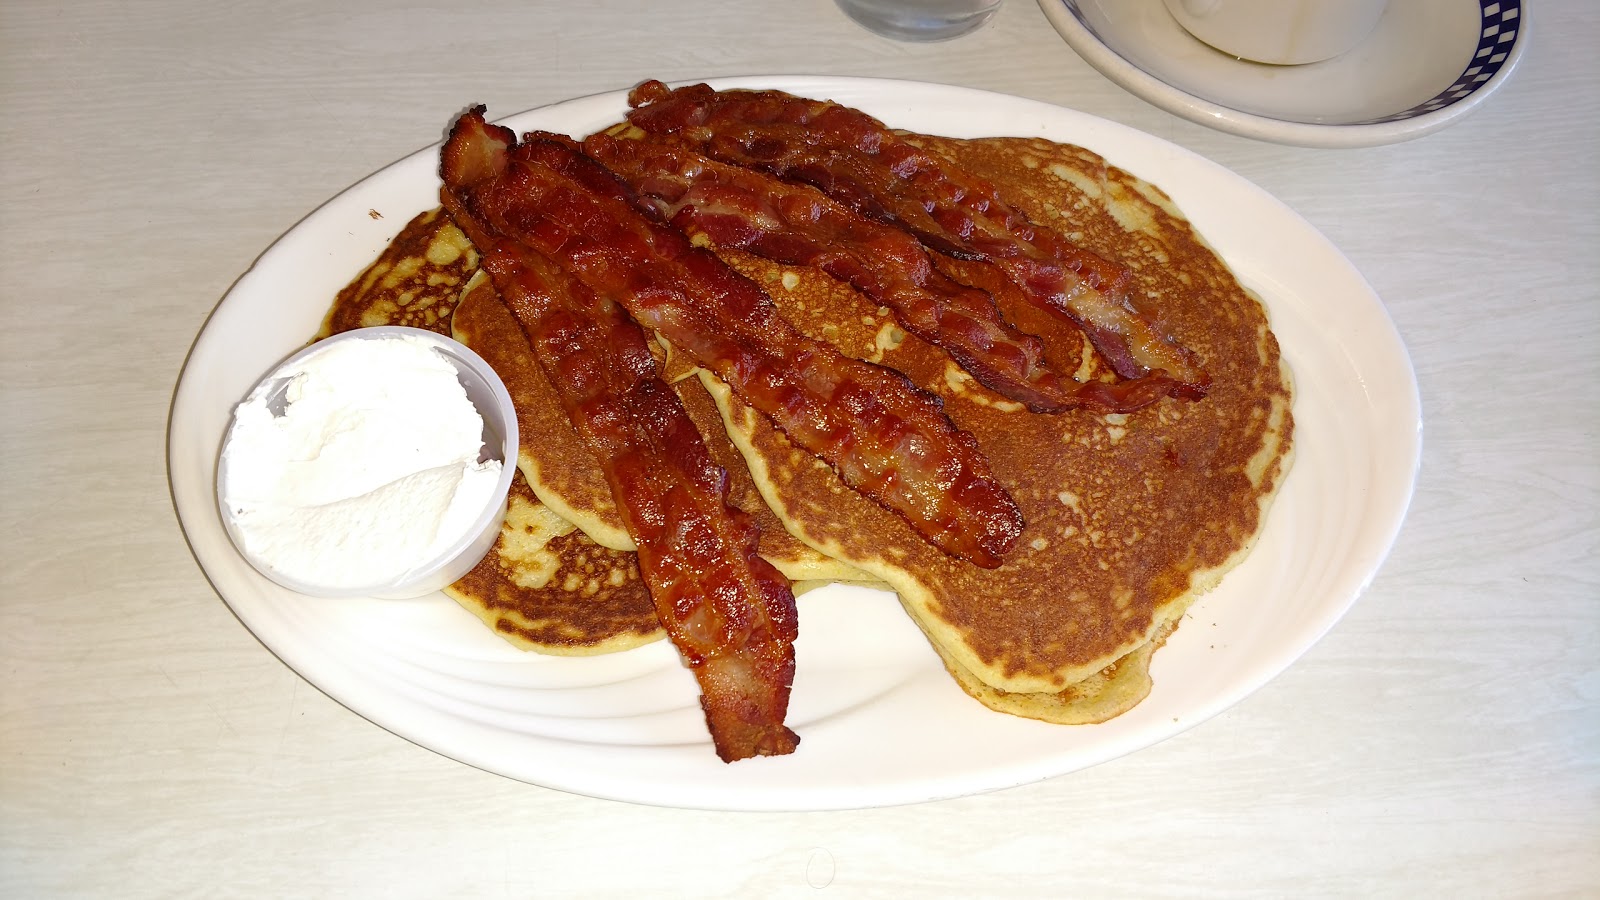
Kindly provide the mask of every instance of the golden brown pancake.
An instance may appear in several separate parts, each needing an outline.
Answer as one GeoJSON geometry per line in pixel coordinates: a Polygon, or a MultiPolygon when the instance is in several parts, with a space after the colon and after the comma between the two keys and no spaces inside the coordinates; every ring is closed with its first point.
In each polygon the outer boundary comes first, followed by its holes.
{"type": "Polygon", "coordinates": [[[966,692],[990,708],[1015,715],[1062,724],[1092,724],[1106,721],[1134,707],[1148,695],[1153,683],[1149,673],[1151,658],[1177,626],[1176,620],[1159,627],[1152,638],[1093,674],[1057,692],[1022,693],[999,690],[979,680],[968,670],[954,663],[936,643],[947,669],[966,692]]]}
{"type": "MultiPolygon", "coordinates": [[[[1081,149],[1026,139],[951,140],[928,138],[925,145],[1001,186],[1008,199],[1036,220],[1135,270],[1134,304],[1201,359],[1214,380],[1208,398],[1198,402],[1168,399],[1132,414],[1110,415],[1082,411],[1053,416],[1032,414],[977,384],[941,351],[901,331],[887,312],[820,272],[722,254],[766,287],[787,318],[803,331],[855,356],[888,364],[943,398],[952,420],[975,436],[1028,522],[1019,547],[1001,569],[986,570],[949,558],[919,538],[901,519],[847,489],[827,466],[801,451],[712,377],[703,376],[765,496],[793,535],[888,582],[967,692],[994,709],[1061,722],[1099,721],[1126,710],[1148,693],[1148,660],[1196,594],[1209,588],[1248,551],[1287,467],[1292,430],[1289,381],[1263,311],[1160,191],[1081,149]]],[[[950,260],[949,272],[981,286],[991,269],[950,260]]],[[[1065,358],[1083,358],[1079,377],[1101,376],[1095,356],[1067,346],[1065,358]]]]}
{"type": "Polygon", "coordinates": [[[452,319],[452,335],[482,356],[503,380],[517,410],[521,448],[518,465],[540,501],[602,545],[617,550],[634,550],[598,461],[573,428],[554,391],[537,363],[521,326],[500,299],[486,275],[479,270],[467,283],[452,319]]]}
{"type": "Polygon", "coordinates": [[[650,596],[639,576],[635,554],[601,547],[538,501],[520,474],[514,478],[505,522],[493,550],[467,575],[444,591],[485,622],[499,636],[524,649],[555,655],[592,655],[629,649],[664,637],[650,596]]]}
{"type": "Polygon", "coordinates": [[[464,282],[478,267],[478,252],[442,211],[435,209],[415,216],[368,267],[338,294],[314,340],[361,327],[392,325],[417,327],[449,335],[450,315],[464,282]]]}

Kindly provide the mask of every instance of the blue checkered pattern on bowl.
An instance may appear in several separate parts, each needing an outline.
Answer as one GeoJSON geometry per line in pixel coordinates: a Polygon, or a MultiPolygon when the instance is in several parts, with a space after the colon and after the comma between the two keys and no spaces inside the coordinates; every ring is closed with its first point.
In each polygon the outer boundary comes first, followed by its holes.
{"type": "MultiPolygon", "coordinates": [[[[1437,112],[1471,95],[1498,74],[1509,57],[1519,31],[1522,0],[1479,0],[1481,19],[1480,37],[1476,51],[1464,70],[1450,86],[1425,102],[1402,111],[1350,124],[1365,125],[1398,122],[1437,112]]],[[[1066,9],[1090,33],[1100,37],[1075,0],[1060,0],[1066,9]]]]}
{"type": "Polygon", "coordinates": [[[1468,65],[1452,85],[1425,102],[1403,111],[1354,124],[1375,124],[1401,121],[1436,112],[1469,96],[1494,77],[1509,57],[1520,27],[1521,0],[1480,0],[1482,26],[1477,49],[1468,65]]]}

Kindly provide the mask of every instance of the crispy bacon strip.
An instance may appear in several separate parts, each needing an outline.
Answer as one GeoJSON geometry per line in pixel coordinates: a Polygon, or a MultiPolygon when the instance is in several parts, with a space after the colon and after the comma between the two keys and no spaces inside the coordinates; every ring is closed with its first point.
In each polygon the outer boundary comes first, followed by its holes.
{"type": "Polygon", "coordinates": [[[658,81],[648,81],[631,92],[629,122],[650,134],[675,136],[719,160],[768,172],[783,180],[811,185],[866,217],[905,228],[930,248],[959,258],[985,260],[1000,268],[1032,301],[1076,321],[1118,375],[1131,379],[1162,371],[1171,377],[1173,393],[1189,398],[1204,397],[1210,378],[1189,352],[1163,336],[1127,302],[1129,271],[1078,246],[1002,201],[991,185],[956,169],[935,154],[918,148],[866,113],[829,102],[804,99],[776,91],[715,91],[703,84],[671,90],[658,81]]]}
{"type": "Polygon", "coordinates": [[[717,754],[725,761],[793,752],[800,739],[784,724],[793,677],[797,615],[792,590],[779,572],[757,554],[758,530],[746,514],[727,504],[727,474],[715,464],[675,393],[661,378],[643,331],[615,304],[590,290],[547,258],[505,237],[479,210],[475,188],[505,168],[503,136],[471,119],[444,152],[445,204],[483,254],[483,265],[527,334],[535,354],[579,433],[597,455],[638,549],[639,565],[663,626],[700,684],[702,704],[717,754]]]}
{"type": "Polygon", "coordinates": [[[1044,363],[1041,340],[1017,330],[1004,321],[988,293],[954,281],[934,267],[924,247],[906,231],[863,217],[808,186],[788,184],[755,170],[717,162],[683,145],[617,137],[602,132],[585,139],[584,150],[624,179],[665,217],[684,231],[697,230],[719,245],[739,248],[782,262],[816,267],[854,286],[872,300],[891,309],[906,330],[942,348],[981,383],[1037,412],[1058,412],[1090,405],[1113,412],[1129,412],[1167,396],[1172,380],[1159,375],[1113,384],[1098,382],[1080,384],[1061,377],[1044,363]]]}
{"type": "MultiPolygon", "coordinates": [[[[504,174],[462,192],[447,174],[447,187],[470,196],[472,213],[508,237],[556,260],[597,293],[615,299],[636,319],[730,384],[741,397],[772,420],[798,446],[828,461],[847,484],[897,513],[934,545],[981,566],[998,567],[1021,535],[1022,517],[1014,501],[996,481],[972,436],[955,428],[932,397],[916,389],[899,373],[844,356],[834,348],[801,335],[781,317],[761,289],[669,225],[658,221],[614,174],[580,152],[569,137],[533,134],[510,150],[504,174]]],[[[479,109],[460,118],[450,139],[463,159],[481,157],[479,145],[490,138],[479,109]]]]}

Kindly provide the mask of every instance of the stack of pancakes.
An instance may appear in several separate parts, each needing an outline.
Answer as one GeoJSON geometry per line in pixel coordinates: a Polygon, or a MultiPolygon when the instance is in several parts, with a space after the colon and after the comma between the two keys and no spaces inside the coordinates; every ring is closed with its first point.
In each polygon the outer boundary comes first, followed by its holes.
{"type": "MultiPolygon", "coordinates": [[[[892,513],[847,488],[827,465],[799,449],[713,376],[662,345],[663,368],[729,479],[731,502],[753,515],[763,531],[760,551],[801,589],[835,581],[875,583],[893,590],[966,692],[993,709],[1058,723],[1099,722],[1128,710],[1150,691],[1149,661],[1191,602],[1248,553],[1289,464],[1292,443],[1291,384],[1263,310],[1160,190],[1080,148],[1034,139],[958,140],[919,136],[912,139],[998,187],[1027,216],[1134,271],[1130,300],[1164,332],[1199,356],[1213,381],[1201,401],[1166,399],[1131,414],[1035,414],[981,386],[938,349],[900,330],[890,313],[827,274],[715,248],[732,265],[762,286],[794,327],[855,357],[891,366],[941,398],[952,421],[975,436],[998,477],[1022,509],[1027,525],[1017,550],[999,569],[982,569],[944,555],[892,513]]],[[[523,443],[505,528],[493,551],[448,593],[516,646],[545,653],[580,654],[620,651],[663,636],[633,560],[630,541],[598,465],[574,432],[516,322],[477,268],[476,252],[437,209],[417,217],[334,304],[321,334],[370,325],[409,324],[449,333],[481,354],[504,379],[517,406],[523,443]]],[[[1070,330],[1041,321],[1016,323],[1056,341],[1051,361],[1081,380],[1112,377],[1087,343],[1070,330]]],[[[994,292],[1015,291],[988,267],[937,257],[948,275],[994,292]]]]}

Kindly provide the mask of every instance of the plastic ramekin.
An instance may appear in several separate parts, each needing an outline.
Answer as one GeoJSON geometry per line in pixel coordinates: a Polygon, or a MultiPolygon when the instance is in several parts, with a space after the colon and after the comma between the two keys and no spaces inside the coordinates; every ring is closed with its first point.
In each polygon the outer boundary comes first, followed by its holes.
{"type": "MultiPolygon", "coordinates": [[[[219,463],[216,489],[219,512],[236,549],[258,572],[279,585],[302,594],[319,597],[374,597],[386,599],[409,599],[435,592],[465,575],[489,552],[502,529],[510,486],[518,460],[519,437],[516,411],[503,381],[479,355],[453,339],[428,330],[399,326],[382,326],[346,331],[305,347],[279,364],[253,387],[247,398],[284,392],[290,380],[288,373],[306,356],[326,349],[330,342],[356,340],[392,340],[408,337],[423,341],[456,369],[460,383],[484,422],[484,446],[481,460],[496,459],[503,463],[496,488],[469,528],[436,556],[380,582],[366,585],[335,587],[304,582],[268,566],[248,550],[223,499],[229,459],[224,451],[219,463]]],[[[235,429],[231,419],[223,450],[235,429]]]]}

